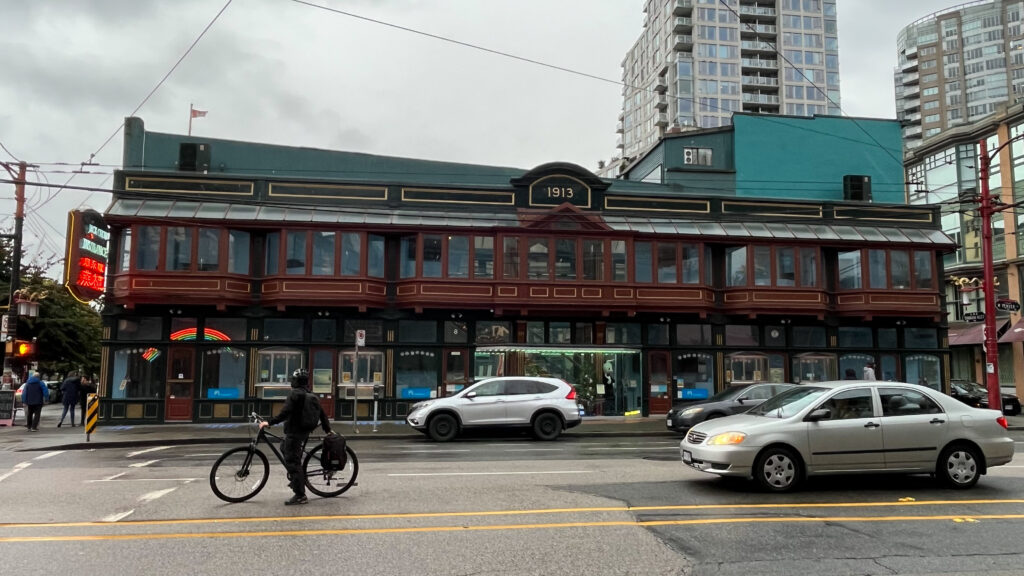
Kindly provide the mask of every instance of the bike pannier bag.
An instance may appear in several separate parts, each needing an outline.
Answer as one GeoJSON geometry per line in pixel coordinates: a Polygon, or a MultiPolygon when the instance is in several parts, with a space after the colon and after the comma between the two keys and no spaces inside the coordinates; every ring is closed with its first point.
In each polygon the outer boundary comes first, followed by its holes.
{"type": "Polygon", "coordinates": [[[344,469],[347,464],[346,439],[341,434],[334,433],[326,436],[323,441],[323,448],[321,458],[324,469],[327,470],[335,471],[344,469]]]}

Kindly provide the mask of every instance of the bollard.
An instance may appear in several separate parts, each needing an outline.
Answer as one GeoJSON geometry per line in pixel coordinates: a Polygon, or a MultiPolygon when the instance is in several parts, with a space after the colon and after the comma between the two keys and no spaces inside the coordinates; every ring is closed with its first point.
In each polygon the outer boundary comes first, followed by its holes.
{"type": "Polygon", "coordinates": [[[96,426],[98,418],[98,412],[99,400],[98,395],[94,393],[90,393],[88,396],[86,413],[85,418],[85,430],[87,438],[87,443],[91,439],[90,437],[96,426]]]}

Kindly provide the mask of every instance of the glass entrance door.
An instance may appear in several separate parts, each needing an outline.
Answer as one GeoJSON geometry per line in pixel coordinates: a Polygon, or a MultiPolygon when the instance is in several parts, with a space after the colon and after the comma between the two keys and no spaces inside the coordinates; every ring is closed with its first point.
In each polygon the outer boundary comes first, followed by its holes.
{"type": "Polygon", "coordinates": [[[193,390],[195,382],[195,350],[191,347],[181,347],[171,346],[167,366],[167,376],[165,414],[165,421],[192,421],[193,390]]]}
{"type": "Polygon", "coordinates": [[[649,414],[666,414],[671,408],[672,402],[671,395],[671,354],[666,351],[651,351],[648,355],[648,365],[647,380],[649,392],[649,414]]]}

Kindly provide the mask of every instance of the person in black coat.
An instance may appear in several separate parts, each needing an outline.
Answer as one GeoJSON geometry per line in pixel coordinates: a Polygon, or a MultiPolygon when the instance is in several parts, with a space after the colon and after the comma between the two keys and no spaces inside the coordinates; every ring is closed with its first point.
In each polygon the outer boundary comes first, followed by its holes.
{"type": "MultiPolygon", "coordinates": [[[[291,390],[280,412],[268,421],[261,422],[259,427],[272,426],[283,422],[285,434],[281,449],[288,475],[289,483],[295,495],[284,505],[306,504],[308,500],[305,494],[305,473],[302,461],[303,449],[311,431],[302,428],[303,409],[309,390],[309,378],[306,369],[298,369],[291,375],[291,390]]],[[[322,407],[320,407],[319,422],[324,433],[329,434],[331,430],[329,420],[322,407]]]]}
{"type": "Polygon", "coordinates": [[[77,371],[71,371],[61,385],[63,409],[61,417],[57,427],[61,427],[65,417],[70,410],[71,427],[75,427],[75,407],[77,403],[81,385],[81,377],[77,371]]]}

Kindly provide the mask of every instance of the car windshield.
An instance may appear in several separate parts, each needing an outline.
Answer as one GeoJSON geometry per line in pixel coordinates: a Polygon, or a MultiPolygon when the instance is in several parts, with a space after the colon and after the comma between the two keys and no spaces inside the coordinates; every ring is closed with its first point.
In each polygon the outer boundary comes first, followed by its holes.
{"type": "Polygon", "coordinates": [[[797,413],[816,400],[830,389],[826,388],[807,386],[797,386],[781,393],[771,398],[749,412],[751,414],[775,418],[787,418],[797,413]]]}

